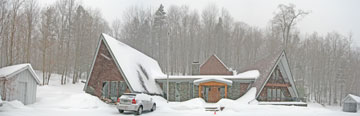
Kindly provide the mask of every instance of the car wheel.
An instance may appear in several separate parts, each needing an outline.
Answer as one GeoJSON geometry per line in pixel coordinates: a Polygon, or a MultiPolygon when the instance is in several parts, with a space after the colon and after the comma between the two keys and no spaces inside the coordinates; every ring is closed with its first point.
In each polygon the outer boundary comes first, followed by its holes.
{"type": "Polygon", "coordinates": [[[139,110],[135,113],[138,115],[141,115],[143,110],[143,107],[141,105],[138,109],[139,110]]]}
{"type": "Polygon", "coordinates": [[[155,111],[156,109],[156,104],[153,104],[151,111],[155,111]]]}
{"type": "Polygon", "coordinates": [[[125,111],[123,110],[119,110],[121,109],[117,110],[120,112],[118,113],[123,113],[125,111]]]}

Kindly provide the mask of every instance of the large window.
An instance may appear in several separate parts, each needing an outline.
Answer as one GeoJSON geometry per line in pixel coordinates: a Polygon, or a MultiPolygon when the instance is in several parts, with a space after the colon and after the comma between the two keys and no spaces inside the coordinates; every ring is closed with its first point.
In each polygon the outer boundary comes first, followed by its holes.
{"type": "Polygon", "coordinates": [[[103,81],[102,95],[104,98],[115,99],[124,93],[125,93],[125,92],[127,88],[126,82],[122,81],[103,81]]]}
{"type": "Polygon", "coordinates": [[[267,100],[274,101],[280,101],[285,99],[284,95],[282,90],[278,88],[274,89],[275,88],[268,88],[267,91],[267,100]]]}

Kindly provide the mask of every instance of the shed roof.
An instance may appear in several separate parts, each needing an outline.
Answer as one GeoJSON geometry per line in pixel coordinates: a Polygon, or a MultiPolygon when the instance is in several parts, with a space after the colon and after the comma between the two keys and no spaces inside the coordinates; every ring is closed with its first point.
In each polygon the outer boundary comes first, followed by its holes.
{"type": "Polygon", "coordinates": [[[349,98],[353,99],[354,100],[358,103],[360,103],[360,97],[352,94],[349,94],[343,99],[346,100],[349,98]]]}
{"type": "Polygon", "coordinates": [[[25,70],[29,70],[29,71],[34,79],[36,80],[37,84],[40,84],[39,78],[38,77],[34,71],[31,65],[32,64],[26,63],[24,64],[20,64],[4,67],[0,68],[0,78],[6,78],[6,79],[14,77],[15,75],[25,70]]]}

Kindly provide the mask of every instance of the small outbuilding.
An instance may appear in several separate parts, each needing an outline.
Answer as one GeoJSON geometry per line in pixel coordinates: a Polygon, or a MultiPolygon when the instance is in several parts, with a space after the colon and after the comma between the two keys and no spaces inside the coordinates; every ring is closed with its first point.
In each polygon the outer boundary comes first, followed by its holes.
{"type": "Polygon", "coordinates": [[[343,100],[343,111],[346,112],[357,112],[360,108],[360,98],[359,96],[355,96],[355,95],[350,94],[346,96],[343,100]]]}
{"type": "Polygon", "coordinates": [[[2,96],[2,100],[8,101],[17,100],[21,102],[26,105],[27,104],[31,104],[35,102],[36,101],[36,97],[37,85],[40,84],[38,77],[34,71],[31,65],[32,64],[16,64],[18,65],[14,65],[0,68],[0,95],[2,96]]]}

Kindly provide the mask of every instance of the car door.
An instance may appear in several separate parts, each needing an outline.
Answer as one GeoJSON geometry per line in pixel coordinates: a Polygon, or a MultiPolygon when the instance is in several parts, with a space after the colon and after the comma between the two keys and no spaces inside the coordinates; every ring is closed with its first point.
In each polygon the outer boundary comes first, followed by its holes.
{"type": "Polygon", "coordinates": [[[141,103],[143,106],[143,110],[148,110],[148,100],[145,98],[147,97],[143,95],[145,94],[139,94],[138,96],[140,97],[138,97],[141,102],[141,103]]]}
{"type": "Polygon", "coordinates": [[[145,99],[146,103],[146,107],[148,107],[145,109],[150,110],[151,109],[151,105],[150,96],[148,95],[146,95],[143,97],[147,99],[145,99]]]}

